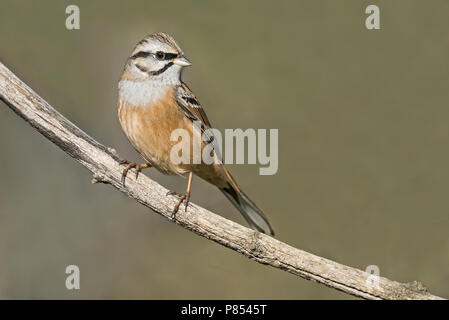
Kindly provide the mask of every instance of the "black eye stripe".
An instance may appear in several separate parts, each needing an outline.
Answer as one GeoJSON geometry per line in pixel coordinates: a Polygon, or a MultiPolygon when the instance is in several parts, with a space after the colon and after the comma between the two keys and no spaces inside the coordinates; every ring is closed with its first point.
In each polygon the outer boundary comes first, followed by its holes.
{"type": "MultiPolygon", "coordinates": [[[[140,51],[129,58],[132,60],[139,58],[145,58],[149,56],[154,54],[154,53],[146,51],[140,51]]],[[[177,57],[178,57],[178,54],[172,53],[165,53],[164,61],[165,60],[172,60],[177,57]]]]}
{"type": "Polygon", "coordinates": [[[140,51],[138,52],[132,56],[131,57],[130,59],[135,60],[133,59],[141,58],[145,58],[151,55],[153,53],[144,51],[140,51]]]}
{"type": "Polygon", "coordinates": [[[171,60],[177,57],[178,55],[179,54],[169,53],[165,53],[165,60],[171,60]]]}

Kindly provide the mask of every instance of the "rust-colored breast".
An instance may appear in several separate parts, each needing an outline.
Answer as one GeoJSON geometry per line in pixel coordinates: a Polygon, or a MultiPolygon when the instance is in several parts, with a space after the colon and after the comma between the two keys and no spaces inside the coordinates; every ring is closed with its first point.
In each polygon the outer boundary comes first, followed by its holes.
{"type": "Polygon", "coordinates": [[[157,103],[136,107],[119,100],[119,117],[122,127],[128,138],[136,150],[150,163],[162,172],[168,174],[184,174],[186,170],[170,162],[170,154],[172,146],[178,142],[170,140],[171,132],[178,128],[183,128],[191,131],[191,126],[189,126],[189,122],[180,111],[173,96],[174,90],[169,89],[163,99],[159,99],[157,103]]]}
{"type": "Polygon", "coordinates": [[[193,128],[192,123],[179,108],[174,97],[175,91],[172,89],[167,91],[166,95],[155,103],[137,107],[131,105],[123,101],[119,101],[118,109],[120,122],[123,129],[129,140],[137,151],[142,155],[144,159],[150,163],[162,173],[182,175],[190,171],[192,171],[202,178],[217,186],[225,186],[227,180],[221,165],[193,164],[193,128]],[[175,141],[171,141],[171,135],[173,131],[180,128],[186,130],[190,139],[183,141],[189,144],[182,149],[190,149],[190,164],[176,164],[171,161],[170,156],[172,147],[179,144],[181,140],[175,141]]]}

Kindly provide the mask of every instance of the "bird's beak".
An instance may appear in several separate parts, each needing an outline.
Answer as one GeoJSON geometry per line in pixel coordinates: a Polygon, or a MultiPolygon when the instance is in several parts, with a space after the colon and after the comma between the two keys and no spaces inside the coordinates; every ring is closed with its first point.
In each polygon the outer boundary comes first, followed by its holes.
{"type": "Polygon", "coordinates": [[[192,64],[184,55],[180,55],[174,59],[173,62],[175,64],[184,67],[192,65],[192,64]]]}

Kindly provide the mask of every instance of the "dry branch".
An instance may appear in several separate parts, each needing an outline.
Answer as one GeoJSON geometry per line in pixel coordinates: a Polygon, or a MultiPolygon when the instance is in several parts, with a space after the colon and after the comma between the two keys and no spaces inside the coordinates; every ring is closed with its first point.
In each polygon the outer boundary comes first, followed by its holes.
{"type": "Polygon", "coordinates": [[[127,179],[126,188],[121,183],[121,176],[123,168],[115,151],[100,144],[81,130],[60,114],[0,62],[0,98],[16,113],[43,135],[92,172],[94,176],[93,182],[101,182],[110,184],[125,194],[170,220],[194,232],[240,253],[260,263],[281,269],[306,279],[315,281],[355,296],[367,299],[442,299],[429,293],[420,283],[416,281],[406,284],[379,277],[377,287],[367,280],[369,275],[364,271],[337,263],[295,248],[271,237],[254,231],[222,217],[196,205],[189,207],[187,213],[178,214],[175,222],[171,217],[171,211],[176,202],[175,198],[165,196],[168,190],[141,173],[137,182],[131,174],[127,179]]]}

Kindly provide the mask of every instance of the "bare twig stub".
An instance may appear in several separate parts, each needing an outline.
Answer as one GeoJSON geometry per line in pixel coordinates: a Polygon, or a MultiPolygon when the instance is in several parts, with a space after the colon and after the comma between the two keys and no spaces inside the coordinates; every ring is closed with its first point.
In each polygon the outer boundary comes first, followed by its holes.
{"type": "MultiPolygon", "coordinates": [[[[370,281],[370,275],[361,270],[340,264],[295,248],[264,234],[259,233],[222,217],[196,205],[188,207],[188,214],[177,214],[176,223],[204,237],[236,251],[260,263],[284,270],[308,280],[312,280],[355,296],[367,299],[442,299],[431,294],[417,281],[406,284],[393,281],[383,277],[370,281]]],[[[0,99],[4,102],[16,113],[42,134],[93,173],[93,183],[100,182],[109,184],[168,219],[172,220],[171,212],[176,202],[176,198],[165,196],[168,190],[142,174],[136,182],[132,174],[128,176],[125,188],[120,181],[123,168],[115,151],[102,145],[89,136],[60,114],[0,62],[0,99]]]]}

